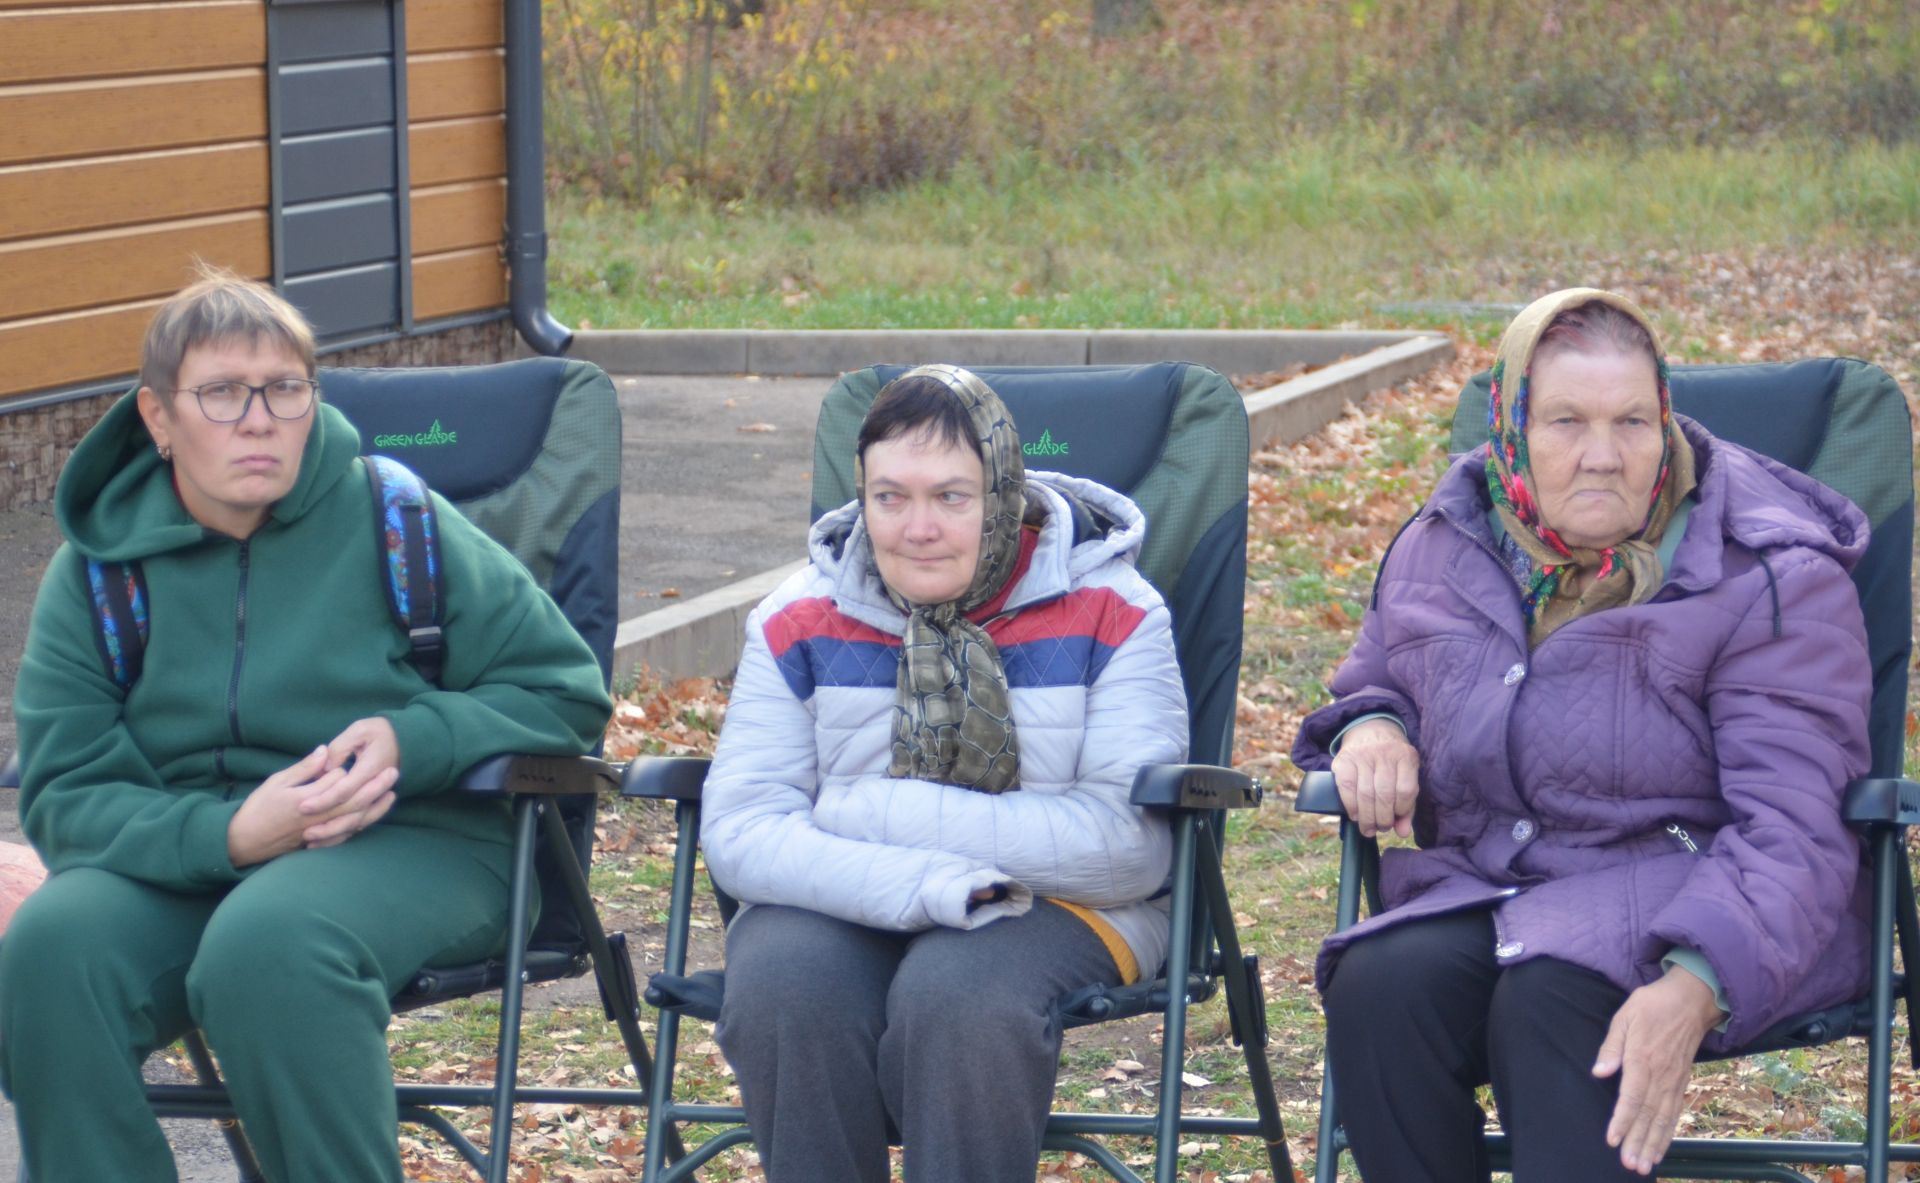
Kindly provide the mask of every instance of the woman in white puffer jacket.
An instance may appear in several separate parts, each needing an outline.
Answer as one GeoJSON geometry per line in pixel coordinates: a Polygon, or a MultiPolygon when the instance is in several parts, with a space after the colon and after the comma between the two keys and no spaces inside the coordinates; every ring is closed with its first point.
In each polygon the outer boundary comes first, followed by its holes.
{"type": "Polygon", "coordinates": [[[715,1035],[737,1074],[750,1125],[771,1183],[886,1180],[889,1135],[901,1138],[910,1182],[1033,1180],[1056,1072],[1062,1030],[1053,1000],[1087,984],[1127,982],[1158,969],[1166,950],[1170,827],[1128,801],[1139,765],[1184,760],[1189,726],[1167,609],[1133,564],[1146,530],[1141,511],[1119,493],[1077,477],[1024,473],[1018,436],[1001,400],[969,371],[926,365],[882,390],[858,435],[859,499],[819,520],[810,536],[811,563],[755,609],[705,799],[702,844],[715,884],[747,905],[728,930],[726,1002],[715,1035]]]}

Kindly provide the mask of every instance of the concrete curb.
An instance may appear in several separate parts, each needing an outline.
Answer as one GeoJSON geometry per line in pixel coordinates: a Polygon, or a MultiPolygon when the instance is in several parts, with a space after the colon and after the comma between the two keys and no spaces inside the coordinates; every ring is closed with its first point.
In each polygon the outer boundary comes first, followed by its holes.
{"type": "Polygon", "coordinates": [[[616,685],[623,684],[644,670],[661,678],[722,677],[732,673],[738,661],[747,616],[754,607],[792,574],[807,565],[803,560],[752,576],[672,606],[647,613],[620,623],[616,634],[613,672],[616,685]]]}
{"type": "Polygon", "coordinates": [[[1456,351],[1451,341],[1444,337],[1423,336],[1374,350],[1246,396],[1252,449],[1256,453],[1277,442],[1292,442],[1313,433],[1342,414],[1346,406],[1372,393],[1419,375],[1452,358],[1456,351]]]}
{"type": "MultiPolygon", "coordinates": [[[[1348,404],[1424,372],[1455,356],[1452,340],[1432,333],[1275,331],[1071,331],[879,330],[808,332],[740,330],[581,331],[570,353],[617,374],[757,373],[812,376],[839,373],[887,358],[918,361],[944,357],[972,365],[1140,364],[1172,358],[1197,362],[1225,373],[1258,373],[1296,362],[1324,368],[1247,396],[1252,451],[1303,438],[1339,416],[1348,404]]],[[[624,682],[644,669],[659,678],[728,677],[736,666],[747,616],[756,604],[805,563],[799,561],[620,623],[615,643],[615,683],[624,682]]]]}
{"type": "Polygon", "coordinates": [[[1229,374],[1259,373],[1290,361],[1322,366],[1346,355],[1363,353],[1425,335],[1401,331],[1175,330],[826,330],[808,331],[715,329],[638,331],[582,330],[576,333],[568,355],[595,362],[608,372],[625,375],[666,375],[749,374],[795,376],[832,376],[881,361],[916,362],[946,360],[975,366],[1140,364],[1173,359],[1197,362],[1229,374]]]}

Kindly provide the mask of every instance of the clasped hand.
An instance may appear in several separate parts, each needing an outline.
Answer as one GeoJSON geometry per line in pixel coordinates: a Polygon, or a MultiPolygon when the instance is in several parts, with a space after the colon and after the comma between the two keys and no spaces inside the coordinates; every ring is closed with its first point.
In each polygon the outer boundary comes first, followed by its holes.
{"type": "Polygon", "coordinates": [[[237,868],[260,863],[302,847],[316,848],[337,845],[373,824],[393,806],[399,771],[399,746],[391,724],[383,718],[367,718],[351,724],[329,744],[317,748],[300,761],[260,782],[228,823],[228,856],[237,868]]]}
{"type": "Polygon", "coordinates": [[[1419,783],[1419,754],[1397,722],[1375,718],[1348,729],[1331,764],[1344,810],[1367,838],[1391,829],[1403,837],[1410,836],[1419,783]]]}

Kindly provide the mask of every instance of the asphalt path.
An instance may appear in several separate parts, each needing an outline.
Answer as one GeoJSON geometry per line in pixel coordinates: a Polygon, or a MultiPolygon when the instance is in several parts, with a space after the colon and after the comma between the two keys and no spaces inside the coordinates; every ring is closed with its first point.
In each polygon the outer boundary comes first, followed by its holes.
{"type": "MultiPolygon", "coordinates": [[[[616,377],[623,420],[620,612],[624,620],[804,557],[812,462],[812,430],[829,378],[616,377]]],[[[35,590],[61,539],[48,504],[0,512],[0,757],[14,750],[13,690],[35,590]]],[[[208,1122],[165,1122],[183,1183],[226,1183],[234,1177],[222,1141],[208,1122]]],[[[10,1108],[0,1101],[0,1180],[14,1177],[19,1159],[10,1108]]],[[[21,841],[14,794],[0,790],[0,840],[21,841]]],[[[165,1079],[166,1069],[156,1061],[148,1065],[150,1079],[165,1079]]]]}

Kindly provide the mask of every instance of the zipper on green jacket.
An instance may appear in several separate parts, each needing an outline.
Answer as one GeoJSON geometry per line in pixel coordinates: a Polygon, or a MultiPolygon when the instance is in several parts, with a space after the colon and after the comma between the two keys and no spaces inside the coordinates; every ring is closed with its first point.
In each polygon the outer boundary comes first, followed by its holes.
{"type": "Polygon", "coordinates": [[[236,640],[234,661],[229,690],[228,709],[231,735],[235,745],[243,743],[238,712],[238,693],[245,649],[247,600],[249,569],[249,540],[243,540],[239,542],[238,561],[239,568],[236,613],[236,640]]]}

